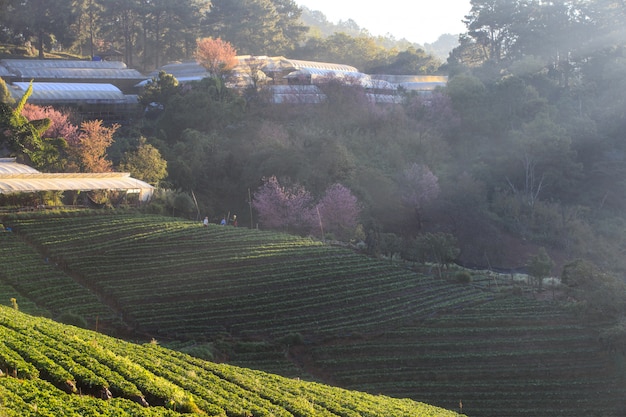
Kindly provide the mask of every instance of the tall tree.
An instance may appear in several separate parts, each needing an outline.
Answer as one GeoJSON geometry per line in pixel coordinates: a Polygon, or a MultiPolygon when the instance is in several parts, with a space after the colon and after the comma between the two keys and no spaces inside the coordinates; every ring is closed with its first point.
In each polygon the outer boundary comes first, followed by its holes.
{"type": "Polygon", "coordinates": [[[514,26],[520,12],[520,1],[502,0],[471,0],[471,9],[469,14],[465,18],[464,22],[467,27],[469,36],[473,38],[477,44],[481,46],[487,59],[498,62],[510,55],[511,49],[517,39],[517,35],[514,30],[514,26]]]}
{"type": "Polygon", "coordinates": [[[142,7],[141,0],[100,0],[103,6],[102,19],[101,25],[103,32],[104,43],[122,50],[124,54],[124,61],[127,65],[132,67],[134,64],[135,48],[137,39],[140,33],[141,25],[142,7]]]}
{"type": "Polygon", "coordinates": [[[230,43],[219,38],[215,39],[211,38],[203,38],[197,40],[197,48],[195,53],[195,57],[199,64],[201,65],[214,77],[222,78],[235,67],[238,63],[236,55],[236,51],[230,43]]]}
{"type": "Polygon", "coordinates": [[[352,237],[356,228],[360,210],[357,198],[352,193],[349,189],[342,185],[337,183],[328,188],[316,206],[316,212],[319,216],[323,233],[332,233],[337,239],[344,240],[348,239],[352,237]]]}
{"type": "Polygon", "coordinates": [[[260,55],[279,55],[292,50],[301,38],[304,31],[298,23],[298,9],[292,0],[273,1],[269,0],[213,0],[211,8],[206,17],[206,23],[211,34],[232,43],[241,54],[260,55]]]}
{"type": "Polygon", "coordinates": [[[82,172],[107,172],[111,171],[112,165],[111,161],[107,160],[107,149],[114,141],[113,136],[119,127],[119,125],[114,125],[110,127],[103,126],[102,121],[97,120],[86,121],[81,124],[78,145],[72,151],[79,167],[82,172]]]}
{"type": "Polygon", "coordinates": [[[162,157],[158,149],[147,143],[146,139],[142,136],[136,149],[128,152],[123,155],[120,165],[120,170],[130,172],[131,176],[155,186],[163,179],[167,176],[167,162],[162,157]]]}
{"type": "Polygon", "coordinates": [[[264,179],[264,184],[254,193],[252,204],[258,214],[260,223],[265,227],[275,229],[279,229],[308,232],[313,224],[315,218],[312,209],[312,204],[313,200],[310,194],[303,186],[296,184],[289,187],[282,187],[275,176],[272,177],[264,179]]]}
{"type": "Polygon", "coordinates": [[[67,47],[71,46],[75,39],[75,34],[71,29],[77,17],[73,7],[75,2],[64,0],[23,0],[17,4],[14,10],[15,14],[13,15],[12,26],[16,32],[21,34],[28,40],[35,39],[40,59],[44,59],[44,54],[46,50],[50,51],[57,43],[63,46],[67,47]]]}
{"type": "Polygon", "coordinates": [[[422,229],[422,211],[425,205],[435,199],[439,193],[439,188],[438,179],[427,166],[414,163],[404,170],[400,179],[401,189],[403,193],[402,199],[405,204],[414,211],[415,218],[418,232],[422,229]]]}

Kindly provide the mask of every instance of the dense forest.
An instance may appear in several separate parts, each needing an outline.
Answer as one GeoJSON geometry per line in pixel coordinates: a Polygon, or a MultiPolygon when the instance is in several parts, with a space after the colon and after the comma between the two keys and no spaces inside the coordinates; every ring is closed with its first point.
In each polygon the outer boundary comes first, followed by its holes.
{"type": "MultiPolygon", "coordinates": [[[[0,0],[0,8],[4,11],[0,16],[0,42],[30,48],[42,59],[47,52],[61,52],[91,57],[121,54],[127,66],[147,72],[171,61],[193,59],[197,39],[205,37],[221,38],[233,44],[239,54],[268,55],[283,55],[291,57],[332,62],[343,61],[362,70],[375,66],[399,64],[409,58],[414,61],[412,71],[421,69],[416,62],[429,70],[434,70],[441,61],[425,53],[420,45],[387,37],[373,37],[353,21],[331,23],[320,13],[301,9],[291,0],[185,0],[173,2],[162,0],[0,0]]],[[[444,38],[441,43],[435,43],[428,48],[434,51],[449,48],[451,43],[444,38]]]]}
{"type": "MultiPolygon", "coordinates": [[[[402,92],[400,105],[372,104],[362,87],[330,82],[321,86],[328,99],[321,105],[267,105],[253,93],[242,95],[225,87],[218,77],[184,85],[172,77],[162,77],[142,100],[159,101],[163,111],[148,114],[134,125],[118,127],[106,155],[114,167],[131,168],[128,157],[149,146],[167,162],[167,176],[161,180],[161,196],[150,208],[193,218],[206,215],[215,223],[228,214],[239,214],[239,226],[264,227],[255,199],[268,186],[286,201],[302,201],[318,209],[334,186],[341,185],[358,203],[356,226],[350,230],[326,229],[327,236],[360,241],[372,252],[407,258],[424,257],[420,237],[438,235],[457,248],[452,257],[467,265],[521,267],[543,247],[556,264],[550,274],[560,274],[562,266],[583,257],[603,270],[623,274],[625,169],[624,128],[624,4],[614,0],[598,1],[473,0],[465,21],[467,29],[444,64],[415,45],[390,45],[365,33],[323,35],[302,23],[302,11],[291,0],[139,1],[2,1],[1,37],[17,49],[26,45],[41,54],[55,50],[90,56],[112,49],[121,51],[128,66],[149,70],[172,60],[193,58],[198,37],[214,37],[230,43],[239,54],[273,55],[354,65],[364,72],[390,74],[448,74],[448,86],[427,96],[402,92]]],[[[314,233],[295,220],[273,226],[302,233],[314,233]]]]}

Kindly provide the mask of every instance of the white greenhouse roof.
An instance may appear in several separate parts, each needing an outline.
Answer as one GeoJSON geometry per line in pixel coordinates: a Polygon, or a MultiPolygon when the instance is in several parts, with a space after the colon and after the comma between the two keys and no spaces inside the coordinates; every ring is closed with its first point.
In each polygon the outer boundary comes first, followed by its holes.
{"type": "Polygon", "coordinates": [[[16,163],[14,158],[0,158],[0,176],[8,174],[14,174],[37,173],[40,172],[33,168],[23,164],[16,163]]]}
{"type": "Polygon", "coordinates": [[[0,194],[8,194],[22,192],[57,191],[73,190],[80,191],[107,190],[124,190],[131,193],[139,193],[141,201],[146,201],[151,197],[154,187],[140,180],[130,177],[129,173],[108,172],[104,173],[41,173],[25,165],[17,163],[13,158],[0,158],[0,194]]]}
{"type": "MultiPolygon", "coordinates": [[[[124,103],[128,102],[127,96],[123,94],[120,89],[111,84],[87,83],[62,83],[32,82],[33,89],[29,102],[35,103],[42,102],[48,103],[55,102],[70,102],[74,103],[79,101],[117,103],[124,103]]],[[[13,82],[11,91],[14,97],[18,99],[21,98],[31,84],[27,82],[13,82]]]]}
{"type": "Polygon", "coordinates": [[[281,57],[279,64],[278,62],[279,69],[286,69],[290,67],[296,70],[303,69],[311,69],[326,70],[340,72],[346,72],[359,73],[358,69],[352,66],[340,64],[312,61],[299,60],[283,58],[281,57]]]}
{"type": "Polygon", "coordinates": [[[319,104],[326,100],[325,94],[316,85],[269,85],[263,88],[269,93],[269,99],[272,103],[279,104],[287,103],[292,104],[319,104]]]}
{"type": "Polygon", "coordinates": [[[128,67],[121,61],[98,61],[76,60],[46,59],[2,59],[0,61],[0,65],[11,69],[30,68],[92,68],[101,69],[105,68],[112,69],[124,69],[128,67]]]}
{"type": "Polygon", "coordinates": [[[44,68],[30,67],[28,68],[21,68],[12,72],[18,77],[25,79],[114,79],[141,79],[145,77],[136,70],[131,69],[89,68],[44,68]]]}

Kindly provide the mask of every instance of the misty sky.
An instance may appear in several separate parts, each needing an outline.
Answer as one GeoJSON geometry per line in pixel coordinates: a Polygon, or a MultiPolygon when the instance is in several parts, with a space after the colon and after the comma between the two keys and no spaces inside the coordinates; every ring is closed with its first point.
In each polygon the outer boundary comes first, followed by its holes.
{"type": "Polygon", "coordinates": [[[336,23],[340,20],[352,19],[362,28],[366,29],[373,35],[385,35],[390,34],[398,39],[405,38],[411,42],[424,43],[431,43],[437,40],[440,35],[447,33],[455,35],[466,31],[462,19],[471,11],[470,0],[435,0],[425,1],[387,0],[383,2],[378,2],[358,0],[294,0],[298,5],[307,7],[312,10],[318,10],[325,14],[330,22],[336,23]]]}

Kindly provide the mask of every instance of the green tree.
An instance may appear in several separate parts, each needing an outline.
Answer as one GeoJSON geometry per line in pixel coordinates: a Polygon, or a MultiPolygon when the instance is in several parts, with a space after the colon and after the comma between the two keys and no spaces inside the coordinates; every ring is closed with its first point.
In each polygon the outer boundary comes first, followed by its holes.
{"type": "Polygon", "coordinates": [[[521,2],[517,0],[513,1],[509,0],[471,0],[471,9],[464,22],[467,27],[469,36],[474,39],[475,43],[481,47],[483,51],[483,56],[488,60],[492,60],[498,62],[510,55],[516,39],[516,35],[514,31],[514,26],[521,11],[519,7],[521,2]]]}
{"type": "Polygon", "coordinates": [[[214,36],[229,42],[242,54],[258,55],[263,54],[273,55],[275,51],[272,44],[280,35],[280,30],[277,25],[279,16],[275,8],[270,0],[213,0],[209,12],[206,17],[207,24],[214,36]]]}
{"type": "Polygon", "coordinates": [[[436,74],[442,63],[431,55],[426,53],[424,50],[410,47],[404,51],[398,52],[395,57],[391,56],[388,59],[391,63],[375,67],[365,67],[364,71],[368,73],[389,74],[396,74],[400,75],[417,74],[431,75],[436,74]]]}
{"type": "Polygon", "coordinates": [[[504,165],[512,169],[505,178],[512,192],[523,200],[531,209],[548,187],[554,196],[559,195],[564,196],[580,176],[580,165],[575,162],[575,155],[571,149],[571,140],[567,135],[565,129],[553,122],[546,114],[542,114],[532,121],[523,125],[521,129],[512,131],[506,146],[510,149],[510,155],[504,159],[504,165]]]}
{"type": "Polygon", "coordinates": [[[206,78],[200,81],[187,84],[192,87],[185,91],[179,91],[170,98],[158,123],[159,127],[165,134],[167,140],[171,142],[179,140],[182,132],[186,129],[196,130],[202,132],[208,132],[212,130],[222,128],[235,121],[240,119],[243,114],[245,104],[242,98],[226,87],[220,78],[206,78]]]}
{"type": "Polygon", "coordinates": [[[566,290],[569,296],[574,299],[585,313],[592,317],[600,317],[604,319],[618,319],[623,316],[626,305],[626,285],[623,280],[600,268],[591,261],[578,258],[564,265],[561,274],[562,283],[566,285],[566,290]]]}
{"type": "Polygon", "coordinates": [[[527,262],[528,272],[533,281],[535,287],[541,291],[543,279],[549,276],[554,265],[554,261],[550,257],[544,247],[540,247],[536,255],[531,256],[527,262]]]}
{"type": "Polygon", "coordinates": [[[160,181],[167,176],[167,161],[163,159],[158,149],[148,143],[144,137],[141,137],[136,150],[126,152],[123,156],[119,168],[123,171],[130,172],[131,176],[144,181],[152,185],[158,185],[160,181]]]}
{"type": "Polygon", "coordinates": [[[457,239],[452,234],[440,232],[434,233],[426,233],[418,236],[416,242],[416,246],[419,252],[418,259],[424,259],[435,263],[437,267],[439,277],[443,277],[443,269],[447,267],[456,260],[460,252],[457,246],[457,239]]]}
{"type": "Polygon", "coordinates": [[[152,78],[152,80],[146,84],[139,96],[139,102],[144,106],[149,106],[154,104],[158,104],[164,108],[166,108],[170,100],[179,90],[179,82],[173,75],[161,70],[156,77],[152,78]]]}
{"type": "Polygon", "coordinates": [[[195,49],[195,39],[199,37],[201,32],[201,16],[208,8],[209,0],[180,0],[176,1],[164,0],[144,1],[142,9],[142,32],[144,49],[143,54],[146,61],[150,62],[157,68],[165,62],[191,58],[195,49]]]}
{"type": "Polygon", "coordinates": [[[100,17],[102,36],[106,38],[110,45],[123,51],[124,55],[124,62],[130,67],[134,66],[134,58],[137,52],[135,48],[137,44],[137,40],[142,32],[142,19],[146,18],[143,10],[143,6],[141,0],[100,0],[103,10],[100,17]]]}
{"type": "Polygon", "coordinates": [[[14,3],[15,7],[12,22],[12,27],[16,33],[20,33],[26,40],[35,39],[40,59],[44,59],[44,53],[46,50],[50,51],[57,43],[66,47],[71,47],[76,38],[75,32],[71,29],[76,21],[77,17],[75,6],[76,1],[56,0],[24,0],[18,3],[14,3]]]}
{"type": "Polygon", "coordinates": [[[316,38],[310,38],[305,45],[299,48],[295,56],[301,59],[311,60],[325,62],[334,62],[353,66],[361,70],[380,67],[383,64],[387,63],[391,54],[387,49],[377,44],[374,38],[364,35],[356,37],[343,33],[336,33],[324,39],[316,38]]]}

